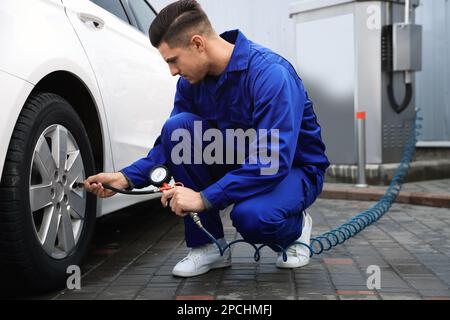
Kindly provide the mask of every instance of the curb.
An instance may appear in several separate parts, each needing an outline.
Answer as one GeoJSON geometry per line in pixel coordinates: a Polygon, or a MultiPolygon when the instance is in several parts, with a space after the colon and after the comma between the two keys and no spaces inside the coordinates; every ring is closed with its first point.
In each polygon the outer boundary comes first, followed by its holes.
{"type": "MultiPolygon", "coordinates": [[[[338,187],[325,184],[322,192],[319,198],[326,199],[346,200],[367,201],[377,201],[385,194],[385,189],[371,187],[364,189],[348,187],[338,187]]],[[[401,191],[395,202],[398,203],[444,208],[450,208],[450,194],[440,194],[421,192],[413,192],[401,191]]]]}
{"type": "MultiPolygon", "coordinates": [[[[411,162],[405,182],[415,182],[431,180],[445,179],[450,178],[450,160],[444,159],[438,160],[418,160],[411,162]]],[[[399,164],[383,164],[379,165],[367,164],[365,168],[366,182],[372,185],[383,185],[388,186],[395,175],[399,164]]],[[[358,169],[358,165],[331,165],[329,169],[326,172],[326,182],[337,184],[341,183],[346,184],[357,184],[358,169]]]]}

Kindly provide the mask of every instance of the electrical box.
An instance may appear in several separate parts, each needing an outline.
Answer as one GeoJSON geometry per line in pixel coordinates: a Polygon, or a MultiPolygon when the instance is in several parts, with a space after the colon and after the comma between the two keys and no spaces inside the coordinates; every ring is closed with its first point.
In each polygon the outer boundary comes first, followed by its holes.
{"type": "Polygon", "coordinates": [[[422,71],[422,25],[411,24],[397,23],[393,25],[393,71],[422,71]]]}

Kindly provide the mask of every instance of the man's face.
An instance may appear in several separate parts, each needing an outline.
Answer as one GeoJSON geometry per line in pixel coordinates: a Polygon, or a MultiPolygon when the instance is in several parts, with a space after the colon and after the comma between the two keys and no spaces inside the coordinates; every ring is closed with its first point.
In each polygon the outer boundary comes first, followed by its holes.
{"type": "Polygon", "coordinates": [[[208,61],[203,47],[197,43],[193,42],[188,46],[184,47],[177,47],[171,48],[166,42],[162,42],[158,49],[163,58],[169,64],[170,71],[173,76],[179,75],[186,79],[190,84],[195,84],[201,81],[208,74],[208,61]]]}

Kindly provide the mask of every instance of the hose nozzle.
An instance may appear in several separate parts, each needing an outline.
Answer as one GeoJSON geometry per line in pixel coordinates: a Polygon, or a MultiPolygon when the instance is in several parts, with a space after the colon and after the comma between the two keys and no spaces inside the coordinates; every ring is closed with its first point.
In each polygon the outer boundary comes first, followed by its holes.
{"type": "Polygon", "coordinates": [[[192,212],[191,211],[190,216],[194,222],[199,228],[204,229],[204,228],[199,217],[198,213],[192,212]]]}

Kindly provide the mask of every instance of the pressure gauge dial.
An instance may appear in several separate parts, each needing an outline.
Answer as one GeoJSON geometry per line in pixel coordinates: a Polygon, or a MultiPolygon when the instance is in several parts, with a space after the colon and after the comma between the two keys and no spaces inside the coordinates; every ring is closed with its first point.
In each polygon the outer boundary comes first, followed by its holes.
{"type": "Polygon", "coordinates": [[[158,166],[154,168],[153,168],[150,173],[150,180],[151,184],[157,187],[162,187],[165,183],[169,183],[171,179],[170,173],[167,167],[163,166],[158,166]]]}

